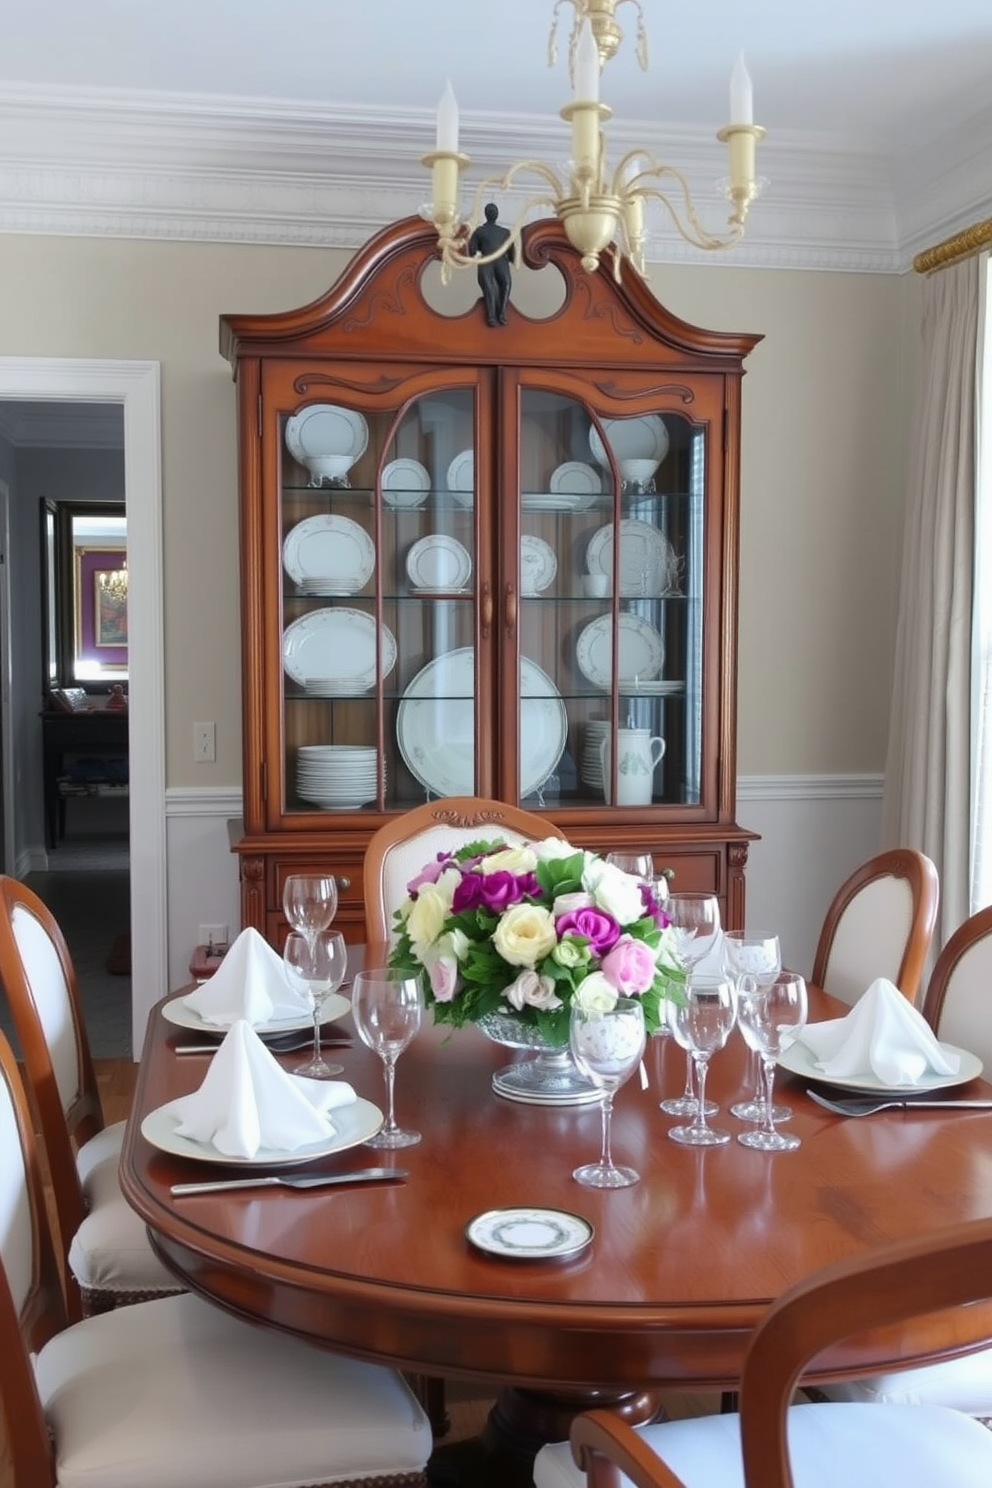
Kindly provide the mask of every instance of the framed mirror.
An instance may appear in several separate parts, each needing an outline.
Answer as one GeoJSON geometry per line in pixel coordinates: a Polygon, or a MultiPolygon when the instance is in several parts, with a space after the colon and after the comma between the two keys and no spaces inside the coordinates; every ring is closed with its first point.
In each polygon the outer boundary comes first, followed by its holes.
{"type": "Polygon", "coordinates": [[[124,502],[74,503],[44,499],[42,506],[44,679],[45,689],[82,687],[93,692],[128,679],[127,603],[128,599],[127,530],[124,502]]]}

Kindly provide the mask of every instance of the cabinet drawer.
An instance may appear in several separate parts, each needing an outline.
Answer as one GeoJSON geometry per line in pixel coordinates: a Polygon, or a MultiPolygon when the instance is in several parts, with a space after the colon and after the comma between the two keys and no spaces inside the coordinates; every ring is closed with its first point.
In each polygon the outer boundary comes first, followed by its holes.
{"type": "Polygon", "coordinates": [[[720,894],[724,891],[723,876],[723,852],[719,847],[709,851],[696,850],[684,853],[666,847],[655,852],[655,863],[658,870],[670,870],[673,875],[669,880],[670,892],[707,892],[720,894]]]}
{"type": "Polygon", "coordinates": [[[362,911],[362,863],[340,863],[324,857],[319,861],[284,859],[274,859],[270,862],[271,890],[270,902],[277,906],[281,905],[285,880],[293,874],[322,874],[333,873],[338,885],[339,911],[362,911]]]}

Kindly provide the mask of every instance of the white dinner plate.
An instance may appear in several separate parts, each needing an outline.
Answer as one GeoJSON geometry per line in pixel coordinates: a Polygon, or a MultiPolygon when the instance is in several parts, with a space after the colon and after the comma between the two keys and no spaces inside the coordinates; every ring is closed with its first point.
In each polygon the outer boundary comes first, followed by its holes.
{"type": "Polygon", "coordinates": [[[560,495],[564,493],[587,494],[599,494],[602,489],[602,480],[599,471],[587,463],[576,461],[567,461],[555,468],[549,480],[549,492],[560,495]]]}
{"type": "Polygon", "coordinates": [[[585,1219],[569,1212],[543,1208],[518,1207],[487,1210],[469,1221],[465,1233],[472,1244],[490,1254],[511,1259],[557,1259],[576,1255],[590,1244],[594,1235],[593,1226],[585,1219]]]}
{"type": "Polygon", "coordinates": [[[520,502],[522,510],[550,512],[584,511],[596,504],[597,492],[574,492],[562,491],[557,493],[527,492],[521,494],[520,502]]]}
{"type": "Polygon", "coordinates": [[[467,449],[456,455],[449,465],[447,473],[447,485],[455,500],[462,506],[472,507],[474,499],[474,449],[467,449]]]}
{"type": "Polygon", "coordinates": [[[415,589],[455,592],[467,587],[472,571],[471,557],[464,545],[449,535],[436,533],[421,538],[412,545],[406,558],[406,570],[411,583],[415,589]]]}
{"type": "Polygon", "coordinates": [[[681,681],[645,680],[638,678],[622,678],[619,683],[619,692],[624,696],[634,698],[639,696],[648,697],[666,697],[675,695],[684,691],[684,685],[681,681]]]}
{"type": "Polygon", "coordinates": [[[381,671],[384,678],[392,671],[396,661],[396,642],[388,627],[383,625],[380,632],[373,617],[365,612],[345,607],[319,609],[299,618],[286,627],[283,637],[283,656],[285,671],[292,680],[305,687],[309,678],[347,678],[359,692],[374,685],[376,676],[376,636],[380,634],[381,671]]]}
{"type": "MultiPolygon", "coordinates": [[[[407,767],[424,788],[440,796],[474,794],[474,722],[475,653],[472,647],[463,647],[434,659],[417,674],[405,691],[397,713],[397,741],[407,767]]],[[[535,792],[554,770],[564,750],[567,737],[567,716],[564,703],[550,678],[536,663],[523,656],[520,661],[521,709],[520,793],[523,798],[535,792]]]]}
{"type": "Polygon", "coordinates": [[[543,538],[530,534],[522,534],[520,542],[520,565],[521,571],[520,586],[522,595],[535,595],[547,589],[554,581],[557,571],[557,559],[553,549],[543,538]]]}
{"type": "Polygon", "coordinates": [[[431,487],[430,473],[424,465],[414,459],[398,458],[388,463],[382,471],[381,486],[384,501],[390,506],[396,508],[415,508],[424,505],[431,487]]]}
{"type": "MultiPolygon", "coordinates": [[[[222,1036],[233,1026],[232,1022],[219,1023],[206,1021],[196,1012],[185,1005],[184,995],[164,1003],[161,1010],[164,1019],[174,1025],[199,1032],[222,1036]]],[[[287,1032],[313,1028],[313,1014],[308,1010],[296,1018],[277,1020],[257,1026],[254,1030],[260,1035],[287,1032]]],[[[351,1008],[350,1000],[334,992],[326,998],[321,1010],[321,1023],[336,1021],[344,1016],[351,1008]]]]}
{"type": "MultiPolygon", "coordinates": [[[[622,611],[617,617],[619,630],[618,653],[620,676],[627,681],[634,678],[655,678],[663,665],[665,656],[664,641],[659,632],[639,615],[622,611]]],[[[576,661],[584,676],[596,686],[605,689],[610,688],[612,673],[612,614],[603,614],[582,629],[576,645],[576,661]]]]}
{"type": "Polygon", "coordinates": [[[948,1043],[940,1042],[939,1047],[947,1056],[957,1056],[960,1061],[958,1072],[951,1075],[942,1075],[932,1071],[918,1080],[906,1084],[892,1085],[866,1074],[856,1078],[829,1076],[818,1068],[813,1053],[798,1039],[792,1046],[777,1058],[778,1067],[812,1081],[842,1089],[876,1094],[894,1094],[922,1093],[950,1088],[966,1083],[982,1074],[983,1062],[973,1054],[948,1043]]]}
{"type": "Polygon", "coordinates": [[[327,595],[349,595],[364,587],[374,570],[375,550],[371,537],[358,523],[346,517],[329,514],[319,514],[307,518],[295,525],[287,535],[283,546],[284,567],[300,589],[316,589],[327,595]]]}
{"type": "Polygon", "coordinates": [[[221,1152],[211,1144],[178,1134],[179,1117],[168,1113],[166,1107],[156,1108],[147,1114],[141,1124],[141,1135],[154,1147],[168,1153],[193,1160],[240,1167],[264,1167],[268,1169],[301,1165],[354,1147],[366,1141],[380,1129],[384,1120],[383,1113],[372,1103],[360,1097],[353,1104],[335,1108],[329,1116],[338,1130],[320,1141],[302,1146],[290,1152],[262,1148],[253,1157],[236,1157],[221,1152]]]}
{"type": "Polygon", "coordinates": [[[362,456],[368,444],[368,426],[363,416],[355,410],[332,404],[313,404],[288,419],[285,430],[286,445],[293,457],[302,463],[332,457],[351,458],[353,464],[362,456]]]}
{"type": "MultiPolygon", "coordinates": [[[[638,519],[629,518],[620,521],[619,590],[621,597],[657,597],[668,591],[675,566],[675,552],[667,537],[651,524],[638,519]]],[[[612,581],[614,554],[614,524],[610,523],[596,530],[589,542],[586,553],[586,565],[588,573],[603,575],[612,581]]]]}
{"type": "MultiPolygon", "coordinates": [[[[669,448],[669,435],[661,416],[652,414],[633,418],[604,418],[601,422],[612,453],[617,461],[629,459],[663,460],[669,448]]],[[[609,466],[609,456],[598,430],[594,425],[589,431],[589,443],[592,454],[601,465],[609,466]]]]}

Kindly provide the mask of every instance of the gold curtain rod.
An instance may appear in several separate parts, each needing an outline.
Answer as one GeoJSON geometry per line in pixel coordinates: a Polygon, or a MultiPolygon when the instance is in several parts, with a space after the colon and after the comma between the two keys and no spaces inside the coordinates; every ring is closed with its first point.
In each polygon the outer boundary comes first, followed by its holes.
{"type": "Polygon", "coordinates": [[[919,273],[926,273],[946,267],[982,250],[992,244],[992,217],[967,228],[929,249],[922,252],[915,257],[913,263],[914,270],[919,273]]]}

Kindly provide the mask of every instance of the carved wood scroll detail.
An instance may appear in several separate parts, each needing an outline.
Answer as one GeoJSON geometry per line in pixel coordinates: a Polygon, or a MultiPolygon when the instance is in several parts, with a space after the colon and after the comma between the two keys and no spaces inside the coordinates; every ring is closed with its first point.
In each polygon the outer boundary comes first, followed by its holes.
{"type": "Polygon", "coordinates": [[[636,389],[622,388],[612,381],[597,381],[596,386],[598,390],[619,402],[625,399],[639,398],[648,395],[658,398],[669,395],[678,399],[684,406],[695,402],[694,390],[685,385],[674,383],[666,383],[655,385],[649,388],[640,387],[636,389]]]}
{"type": "Polygon", "coordinates": [[[481,809],[463,812],[449,807],[439,806],[430,813],[437,822],[463,829],[469,829],[488,824],[499,824],[505,821],[505,814],[497,809],[481,809]]]}
{"type": "Polygon", "coordinates": [[[383,393],[390,392],[405,380],[401,377],[391,377],[381,376],[373,380],[346,379],[339,376],[331,376],[307,372],[294,380],[294,391],[302,395],[316,388],[340,388],[362,393],[383,393]]]}
{"type": "Polygon", "coordinates": [[[407,315],[407,308],[404,302],[404,294],[411,289],[416,290],[419,282],[419,270],[411,267],[398,274],[394,282],[395,292],[374,292],[369,295],[364,314],[354,313],[343,323],[344,332],[353,333],[371,324],[379,313],[407,315]]]}

